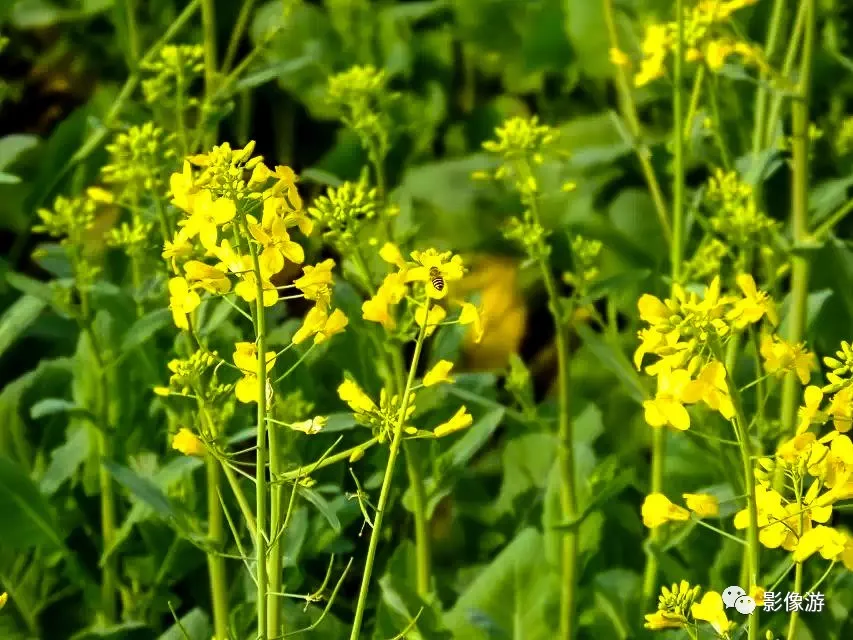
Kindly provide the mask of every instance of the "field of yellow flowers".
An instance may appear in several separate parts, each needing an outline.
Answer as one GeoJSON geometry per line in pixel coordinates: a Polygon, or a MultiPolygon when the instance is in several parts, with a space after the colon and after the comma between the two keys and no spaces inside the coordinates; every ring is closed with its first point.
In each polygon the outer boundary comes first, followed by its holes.
{"type": "Polygon", "coordinates": [[[853,246],[850,241],[853,175],[853,9],[837,0],[5,0],[0,15],[0,640],[278,640],[283,638],[401,640],[847,640],[853,630],[853,246]]]}

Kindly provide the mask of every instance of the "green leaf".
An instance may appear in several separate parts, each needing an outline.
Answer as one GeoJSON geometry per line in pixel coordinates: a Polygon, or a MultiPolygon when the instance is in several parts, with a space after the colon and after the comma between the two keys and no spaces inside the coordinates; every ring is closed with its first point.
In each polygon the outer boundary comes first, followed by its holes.
{"type": "Polygon", "coordinates": [[[550,570],[545,560],[542,534],[533,528],[527,528],[520,532],[500,554],[470,583],[444,618],[446,626],[451,630],[456,638],[553,638],[556,621],[553,614],[559,592],[559,579],[555,571],[550,570]]]}
{"type": "Polygon", "coordinates": [[[13,5],[11,15],[11,21],[12,25],[19,29],[29,29],[49,27],[61,21],[65,15],[65,11],[47,0],[18,0],[13,5]]]}
{"type": "Polygon", "coordinates": [[[128,622],[114,625],[105,628],[96,628],[85,630],[72,636],[70,640],[148,640],[150,637],[150,629],[147,625],[137,622],[128,622]]]}
{"type": "Polygon", "coordinates": [[[314,505],[336,533],[340,533],[342,529],[340,521],[336,513],[326,499],[318,492],[310,488],[299,486],[298,488],[299,494],[314,505]]]}
{"type": "Polygon", "coordinates": [[[352,413],[341,412],[341,413],[328,414],[327,419],[327,423],[323,430],[323,433],[333,433],[348,430],[356,426],[357,423],[352,413]]]}
{"type": "Polygon", "coordinates": [[[158,309],[143,316],[134,322],[127,331],[124,336],[121,346],[121,350],[123,353],[131,351],[143,345],[158,331],[171,323],[171,313],[169,309],[158,309]]]}
{"type": "Polygon", "coordinates": [[[0,170],[4,170],[10,167],[24,153],[38,145],[39,141],[39,137],[28,134],[11,134],[0,138],[0,170]]]}
{"type": "Polygon", "coordinates": [[[604,366],[609,370],[622,382],[630,397],[640,404],[647,398],[648,393],[639,375],[625,355],[603,340],[601,336],[593,331],[587,326],[579,324],[575,328],[583,340],[585,347],[591,350],[604,366]]]}
{"type": "Polygon", "coordinates": [[[38,299],[48,304],[52,304],[54,300],[54,296],[53,291],[48,284],[21,274],[10,272],[6,274],[7,282],[14,288],[22,292],[38,299]]]}
{"type": "Polygon", "coordinates": [[[90,454],[91,441],[90,437],[91,429],[84,425],[77,425],[71,424],[67,441],[51,452],[51,460],[41,480],[40,487],[41,491],[48,495],[55,493],[63,483],[73,476],[90,454]]]}
{"type": "Polygon", "coordinates": [[[209,617],[201,608],[194,608],[188,613],[180,618],[180,625],[176,623],[171,626],[168,630],[159,636],[158,640],[187,640],[187,636],[192,640],[208,640],[211,636],[212,631],[209,617]]]}
{"type": "Polygon", "coordinates": [[[156,484],[150,480],[141,476],[132,470],[109,460],[101,460],[102,464],[119,484],[129,491],[132,496],[149,507],[158,515],[165,519],[173,521],[179,524],[185,521],[185,512],[170,500],[156,484]]]}
{"type": "Polygon", "coordinates": [[[16,341],[39,316],[46,305],[44,301],[36,297],[25,295],[16,300],[0,317],[0,356],[16,341]]]}
{"type": "Polygon", "coordinates": [[[23,468],[4,456],[0,456],[0,529],[0,538],[5,548],[24,550],[36,546],[45,545],[54,549],[63,549],[63,543],[58,533],[59,529],[53,510],[44,496],[23,468]]]}
{"type": "Polygon", "coordinates": [[[582,73],[592,78],[601,79],[611,78],[613,71],[613,67],[609,55],[610,43],[605,21],[602,3],[585,0],[564,0],[565,16],[565,26],[570,43],[575,51],[576,59],[582,73]]]}

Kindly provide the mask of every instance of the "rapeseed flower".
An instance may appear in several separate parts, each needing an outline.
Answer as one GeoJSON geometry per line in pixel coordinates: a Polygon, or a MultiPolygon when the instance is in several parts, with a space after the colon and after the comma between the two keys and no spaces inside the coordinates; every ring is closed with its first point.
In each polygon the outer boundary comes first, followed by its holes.
{"type": "Polygon", "coordinates": [[[468,427],[473,423],[473,418],[467,411],[466,406],[461,406],[457,411],[450,419],[436,427],[433,431],[434,436],[437,438],[445,436],[468,427]]]}
{"type": "Polygon", "coordinates": [[[206,450],[204,445],[201,441],[191,430],[182,427],[173,437],[172,442],[172,448],[175,449],[188,456],[203,456],[206,450]]]}
{"type": "Polygon", "coordinates": [[[655,528],[671,521],[686,521],[690,519],[690,511],[672,503],[663,493],[653,493],[646,496],[641,508],[641,512],[644,525],[649,528],[655,528]]]}
{"type": "MultiPolygon", "coordinates": [[[[237,342],[233,356],[234,363],[244,376],[237,383],[234,390],[238,401],[245,403],[260,402],[260,391],[257,376],[259,361],[256,343],[248,342],[237,342]]],[[[264,355],[265,367],[267,374],[273,369],[277,357],[275,351],[269,351],[264,355]]]]}
{"type": "Polygon", "coordinates": [[[185,330],[189,329],[188,319],[188,315],[194,311],[201,303],[199,295],[191,289],[186,279],[182,277],[177,277],[169,279],[168,286],[170,296],[169,307],[172,313],[173,321],[177,328],[185,330]]]}
{"type": "Polygon", "coordinates": [[[423,386],[428,387],[443,383],[452,383],[454,379],[449,376],[450,372],[453,367],[453,363],[447,360],[439,360],[424,376],[422,382],[423,386]]]}
{"type": "Polygon", "coordinates": [[[686,493],[682,495],[689,510],[694,512],[699,518],[716,517],[719,515],[719,501],[715,496],[708,494],[694,494],[686,493]]]}

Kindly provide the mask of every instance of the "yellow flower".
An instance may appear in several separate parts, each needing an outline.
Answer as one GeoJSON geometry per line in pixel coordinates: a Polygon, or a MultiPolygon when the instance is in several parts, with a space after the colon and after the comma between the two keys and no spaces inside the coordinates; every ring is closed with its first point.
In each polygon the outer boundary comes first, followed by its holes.
{"type": "Polygon", "coordinates": [[[683,397],[686,402],[694,402],[702,399],[712,410],[719,411],[725,419],[731,420],[734,415],[734,407],[728,389],[726,381],[726,373],[724,365],[718,361],[712,361],[705,365],[696,380],[692,381],[685,390],[683,397]]]}
{"type": "Polygon", "coordinates": [[[464,267],[460,256],[447,252],[440,253],[434,249],[428,249],[422,252],[414,250],[410,255],[418,266],[409,269],[406,274],[406,282],[421,281],[426,282],[426,290],[429,297],[437,299],[445,298],[448,291],[447,282],[460,280],[464,274],[464,267]]]}
{"type": "Polygon", "coordinates": [[[379,323],[387,330],[393,329],[396,325],[396,321],[389,309],[390,305],[389,301],[386,297],[377,295],[362,304],[362,317],[366,320],[379,323]]]}
{"type": "Polygon", "coordinates": [[[799,422],[798,424],[797,433],[803,433],[810,427],[812,423],[822,421],[824,415],[820,411],[820,406],[823,400],[823,392],[818,386],[810,385],[804,390],[804,406],[800,407],[798,411],[799,422]]]}
{"type": "Polygon", "coordinates": [[[644,627],[651,630],[661,630],[684,627],[687,621],[683,616],[663,611],[657,611],[651,614],[645,614],[645,620],[644,627]]]}
{"type": "Polygon", "coordinates": [[[278,273],[285,267],[285,258],[296,264],[301,264],[305,258],[302,246],[291,240],[283,218],[274,213],[269,214],[266,206],[261,224],[249,220],[248,228],[251,235],[263,248],[262,252],[259,257],[259,262],[262,275],[267,278],[278,273]]]}
{"type": "Polygon", "coordinates": [[[832,398],[828,413],[832,417],[834,426],[836,430],[842,433],[846,433],[850,431],[853,424],[853,387],[845,387],[836,393],[832,398]]]}
{"type": "Polygon", "coordinates": [[[741,329],[760,320],[766,315],[771,324],[775,326],[779,323],[774,301],[764,292],[759,291],[752,276],[747,274],[741,274],[735,279],[745,298],[736,301],[732,309],[727,315],[727,319],[734,322],[734,326],[741,329]]]}
{"type": "Polygon", "coordinates": [[[634,79],[635,86],[640,87],[645,85],[662,76],[665,70],[664,65],[671,43],[671,37],[666,24],[652,24],[646,30],[642,46],[643,58],[640,69],[634,79]]]}
{"type": "Polygon", "coordinates": [[[348,323],[347,316],[339,309],[335,309],[330,315],[321,305],[315,305],[306,315],[302,325],[292,338],[293,344],[299,344],[305,341],[310,336],[314,335],[314,344],[320,344],[334,335],[343,331],[348,323]]]}
{"type": "Polygon", "coordinates": [[[86,189],[86,196],[98,204],[112,204],[115,199],[112,193],[100,187],[94,186],[86,189]]]}
{"type": "MultiPolygon", "coordinates": [[[[256,343],[247,342],[237,342],[233,356],[234,363],[244,376],[235,384],[235,395],[240,402],[246,403],[259,402],[260,394],[257,373],[259,361],[256,343]]],[[[276,363],[276,354],[273,350],[265,353],[265,367],[268,374],[276,363]]]]}
{"type": "Polygon", "coordinates": [[[479,344],[482,339],[484,332],[483,323],[479,311],[473,304],[467,303],[463,303],[459,319],[459,323],[463,325],[472,325],[472,335],[474,343],[479,344]]]}
{"type": "Polygon", "coordinates": [[[384,261],[394,265],[401,269],[405,268],[405,261],[399,248],[395,245],[389,242],[386,242],[379,251],[380,256],[384,261]]]}
{"type": "Polygon", "coordinates": [[[814,354],[807,351],[803,343],[793,345],[783,340],[777,336],[764,333],[761,339],[759,352],[764,359],[764,367],[768,374],[781,375],[789,371],[795,371],[801,383],[805,386],[809,381],[811,371],[818,366],[814,354]]]}
{"type": "Polygon", "coordinates": [[[689,373],[682,368],[671,372],[665,369],[658,372],[658,388],[654,399],[643,402],[645,420],[651,427],[660,427],[669,425],[679,430],[687,430],[690,426],[690,416],[682,403],[688,400],[686,395],[689,390],[691,382],[689,373]]]}
{"type": "Polygon", "coordinates": [[[188,456],[203,456],[205,453],[205,446],[197,436],[193,432],[186,428],[180,428],[178,432],[173,436],[172,443],[172,448],[175,449],[188,456]]]}
{"type": "Polygon", "coordinates": [[[415,321],[419,327],[423,326],[426,319],[426,327],[425,336],[430,337],[437,326],[443,321],[446,316],[446,311],[438,305],[434,305],[429,309],[428,316],[424,306],[418,307],[415,312],[415,321]]]}
{"type": "Polygon", "coordinates": [[[340,398],[356,413],[366,413],[373,412],[377,410],[375,403],[354,381],[347,379],[339,385],[337,392],[340,398]]]}
{"type": "Polygon", "coordinates": [[[222,270],[199,261],[193,260],[187,262],[184,266],[185,276],[188,282],[191,282],[193,287],[199,287],[211,293],[224,293],[229,291],[231,287],[231,283],[227,276],[222,270]]]}
{"type": "Polygon", "coordinates": [[[314,418],[300,422],[294,423],[288,425],[291,429],[311,435],[318,433],[327,425],[327,418],[322,416],[316,416],[314,418]]]}
{"type": "Polygon", "coordinates": [[[177,272],[177,259],[186,258],[192,255],[193,249],[185,230],[181,228],[175,235],[172,240],[165,240],[162,255],[163,259],[171,261],[173,271],[177,272]]]}
{"type": "Polygon", "coordinates": [[[182,276],[169,279],[168,286],[170,296],[169,307],[172,313],[174,323],[178,329],[189,330],[188,318],[188,314],[192,313],[201,303],[200,297],[195,291],[191,290],[186,280],[182,276]]]}
{"type": "Polygon", "coordinates": [[[467,411],[466,407],[463,405],[458,410],[449,420],[436,427],[433,431],[435,437],[442,437],[466,428],[470,426],[473,422],[473,418],[467,411]]]}
{"type": "Polygon", "coordinates": [[[664,524],[670,521],[686,521],[690,519],[690,515],[689,511],[673,503],[663,493],[653,493],[646,496],[641,508],[641,512],[644,525],[649,528],[655,528],[664,524]]]}
{"type": "Polygon", "coordinates": [[[609,58],[611,63],[616,66],[623,67],[629,67],[631,63],[627,55],[620,49],[612,46],[609,50],[609,58]]]}
{"type": "Polygon", "coordinates": [[[276,165],[274,175],[277,181],[270,190],[275,195],[283,194],[287,196],[289,202],[294,209],[298,210],[302,209],[302,201],[296,186],[297,177],[294,171],[289,167],[281,165],[276,165]]]}
{"type": "Polygon", "coordinates": [[[727,635],[734,624],[728,620],[726,615],[723,601],[720,594],[713,591],[709,591],[704,594],[700,602],[692,605],[691,609],[691,613],[694,619],[705,621],[711,624],[715,631],[721,635],[727,635]]]}
{"type": "Polygon", "coordinates": [[[303,293],[306,299],[312,300],[325,307],[329,306],[331,299],[331,287],[333,279],[332,272],[336,262],[332,259],[327,259],[322,262],[315,265],[306,265],[303,269],[303,276],[295,280],[293,284],[303,293]]]}
{"type": "Polygon", "coordinates": [[[642,363],[646,354],[651,353],[655,353],[657,347],[663,343],[665,336],[653,328],[647,328],[639,330],[638,334],[641,344],[634,353],[633,362],[639,371],[642,367],[642,363]]]}
{"type": "Polygon", "coordinates": [[[687,493],[683,494],[687,507],[701,518],[710,517],[717,517],[719,514],[719,501],[715,496],[708,494],[692,494],[687,493]]]}
{"type": "Polygon", "coordinates": [[[170,177],[170,189],[172,196],[172,204],[187,213],[191,213],[193,209],[197,188],[194,184],[191,165],[188,161],[184,161],[182,173],[173,173],[170,177]]]}
{"type": "Polygon", "coordinates": [[[766,592],[764,587],[758,586],[753,585],[749,591],[749,596],[753,598],[757,606],[761,607],[764,603],[765,593],[766,592]]]}
{"type": "Polygon", "coordinates": [[[835,528],[819,525],[802,534],[793,553],[792,559],[796,562],[803,562],[818,551],[823,558],[829,560],[837,558],[845,549],[847,537],[835,528]]]}
{"type": "Polygon", "coordinates": [[[218,233],[218,228],[233,219],[236,214],[236,204],[228,198],[219,198],[214,200],[209,190],[204,190],[198,194],[194,201],[190,217],[179,222],[186,231],[188,237],[199,236],[202,246],[209,251],[215,251],[217,247],[218,233]]]}
{"type": "Polygon", "coordinates": [[[423,386],[427,387],[442,383],[452,383],[453,381],[449,374],[453,366],[453,363],[447,360],[441,360],[424,375],[422,382],[423,386]]]}
{"type": "Polygon", "coordinates": [[[650,294],[643,294],[638,301],[637,306],[642,320],[653,326],[668,322],[674,312],[663,302],[658,298],[650,294]]]}
{"type": "Polygon", "coordinates": [[[718,71],[725,63],[728,56],[734,53],[734,43],[726,39],[716,39],[709,42],[706,47],[704,56],[709,68],[713,71],[718,71]]]}

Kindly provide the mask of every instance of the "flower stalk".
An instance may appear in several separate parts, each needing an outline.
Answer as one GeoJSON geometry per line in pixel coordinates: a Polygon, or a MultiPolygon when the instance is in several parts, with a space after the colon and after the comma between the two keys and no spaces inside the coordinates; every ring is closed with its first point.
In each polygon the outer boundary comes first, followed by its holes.
{"type": "Polygon", "coordinates": [[[384,516],[389,500],[394,469],[401,444],[402,436],[413,386],[425,339],[430,300],[427,296],[424,306],[424,321],[421,325],[417,338],[411,364],[401,402],[397,422],[394,431],[373,524],[361,585],[359,592],[355,614],[350,636],[350,640],[357,640],[360,636],[373,567],[378,546],[384,516]]]}

